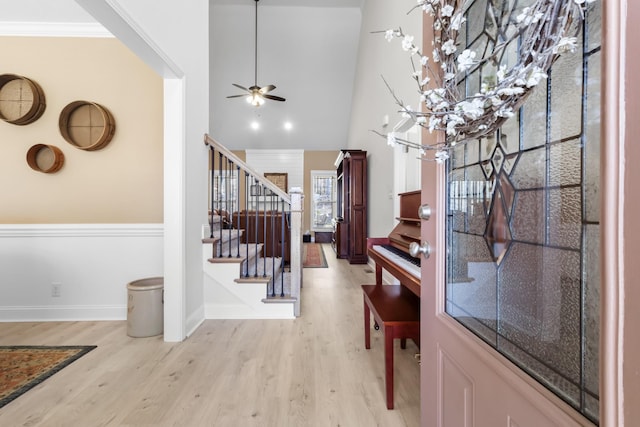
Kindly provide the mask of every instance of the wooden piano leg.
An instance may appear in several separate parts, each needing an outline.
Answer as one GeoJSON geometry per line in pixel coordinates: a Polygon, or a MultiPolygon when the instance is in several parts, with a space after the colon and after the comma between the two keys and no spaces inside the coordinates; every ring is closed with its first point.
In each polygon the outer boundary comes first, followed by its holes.
{"type": "Polygon", "coordinates": [[[366,296],[364,299],[364,327],[365,343],[365,347],[366,349],[370,349],[370,309],[366,301],[366,296]]]}
{"type": "Polygon", "coordinates": [[[393,349],[394,335],[393,326],[385,326],[384,330],[385,352],[385,375],[386,395],[387,409],[394,409],[394,347],[393,349]]]}
{"type": "Polygon", "coordinates": [[[375,271],[376,283],[377,284],[382,284],[382,267],[380,264],[376,263],[375,271]]]}

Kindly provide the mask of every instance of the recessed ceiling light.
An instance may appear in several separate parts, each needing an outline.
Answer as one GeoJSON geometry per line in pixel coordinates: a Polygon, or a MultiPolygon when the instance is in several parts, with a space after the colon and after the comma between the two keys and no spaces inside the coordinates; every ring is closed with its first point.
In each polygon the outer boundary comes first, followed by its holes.
{"type": "Polygon", "coordinates": [[[284,129],[287,130],[291,130],[293,128],[293,124],[292,123],[287,121],[287,122],[284,123],[284,129]]]}
{"type": "Polygon", "coordinates": [[[252,121],[250,125],[252,129],[257,130],[260,128],[260,124],[256,121],[252,121]]]}

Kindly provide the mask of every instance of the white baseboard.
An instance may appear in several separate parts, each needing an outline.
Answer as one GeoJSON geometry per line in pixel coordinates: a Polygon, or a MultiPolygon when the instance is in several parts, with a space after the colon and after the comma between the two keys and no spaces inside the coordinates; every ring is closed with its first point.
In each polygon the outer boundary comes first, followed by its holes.
{"type": "Polygon", "coordinates": [[[186,337],[191,336],[199,327],[205,320],[204,315],[204,307],[202,306],[196,310],[187,318],[186,323],[186,337]]]}
{"type": "Polygon", "coordinates": [[[127,316],[127,305],[121,306],[24,306],[0,307],[0,321],[5,322],[32,322],[55,321],[103,321],[126,320],[127,316]]]}

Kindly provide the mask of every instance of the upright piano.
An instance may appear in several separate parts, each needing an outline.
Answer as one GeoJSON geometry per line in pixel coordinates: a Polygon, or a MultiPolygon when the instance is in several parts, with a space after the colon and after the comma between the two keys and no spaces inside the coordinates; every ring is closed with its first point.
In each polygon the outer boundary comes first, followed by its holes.
{"type": "Polygon", "coordinates": [[[364,301],[365,348],[370,349],[370,316],[375,317],[376,329],[382,328],[384,334],[385,352],[385,384],[387,409],[394,409],[393,392],[393,339],[401,339],[401,348],[406,348],[406,338],[412,339],[420,347],[420,259],[412,257],[408,250],[412,242],[420,243],[420,220],[418,216],[421,192],[419,190],[400,194],[400,213],[399,222],[386,238],[367,238],[367,254],[376,264],[376,283],[362,285],[364,301]],[[399,281],[399,285],[382,285],[382,269],[387,271],[399,281]]]}
{"type": "Polygon", "coordinates": [[[382,269],[386,270],[418,297],[420,296],[420,258],[412,257],[409,252],[409,247],[412,242],[420,243],[420,220],[417,215],[421,200],[421,190],[399,194],[400,204],[400,213],[399,222],[387,237],[377,238],[367,238],[367,245],[368,255],[376,264],[376,284],[382,284],[382,269]]]}

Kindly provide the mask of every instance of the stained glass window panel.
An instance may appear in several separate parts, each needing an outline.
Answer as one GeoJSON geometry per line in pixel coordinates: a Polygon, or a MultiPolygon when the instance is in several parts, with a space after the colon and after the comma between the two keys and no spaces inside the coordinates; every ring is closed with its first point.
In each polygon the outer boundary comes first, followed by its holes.
{"type": "Polygon", "coordinates": [[[549,195],[548,199],[550,215],[548,219],[549,235],[549,243],[550,245],[579,250],[580,246],[582,232],[581,209],[582,206],[580,188],[574,186],[573,188],[551,189],[547,191],[549,195]]]}
{"type": "Polygon", "coordinates": [[[584,190],[585,192],[586,220],[592,222],[598,222],[600,219],[600,144],[600,104],[601,54],[599,51],[588,57],[587,90],[587,107],[585,124],[586,128],[585,155],[585,183],[584,190]]]}
{"type": "Polygon", "coordinates": [[[515,204],[515,210],[512,223],[514,240],[539,244],[544,244],[545,240],[545,227],[546,225],[544,211],[545,213],[545,195],[544,190],[536,190],[532,191],[521,191],[517,193],[515,204]]]}
{"type": "Polygon", "coordinates": [[[571,392],[571,399],[578,399],[575,386],[580,383],[580,254],[572,252],[536,245],[513,243],[510,255],[505,260],[498,289],[499,319],[499,335],[504,338],[498,345],[504,344],[507,355],[517,359],[521,351],[534,358],[545,368],[535,374],[548,383],[571,392]],[[566,379],[573,383],[573,387],[562,385],[566,379]]]}
{"type": "Polygon", "coordinates": [[[547,153],[545,147],[530,151],[522,152],[516,168],[512,173],[512,180],[515,188],[519,190],[524,189],[544,188],[546,181],[546,159],[547,153]]]}
{"type": "MultiPolygon", "coordinates": [[[[600,3],[590,5],[583,26],[577,35],[578,49],[572,54],[563,55],[548,72],[548,80],[536,88],[515,116],[505,122],[500,131],[479,140],[467,142],[463,151],[457,147],[448,163],[447,280],[445,305],[447,313],[593,422],[598,423],[599,353],[600,243],[599,239],[600,171],[600,3]]],[[[497,29],[514,15],[503,12],[513,6],[518,13],[533,1],[476,0],[467,5],[467,44],[481,51],[479,45],[498,34],[497,29]]],[[[476,86],[483,77],[476,73],[467,80],[467,88],[476,86]]],[[[484,77],[489,78],[492,71],[485,66],[484,77]]],[[[509,63],[511,53],[501,61],[509,63]]]]}
{"type": "MultiPolygon", "coordinates": [[[[558,61],[553,65],[549,78],[551,97],[550,101],[551,105],[550,118],[550,140],[554,141],[581,134],[583,77],[582,55],[578,53],[571,55],[562,55],[558,61]]],[[[581,51],[582,47],[580,43],[577,53],[581,51]]]]}
{"type": "Polygon", "coordinates": [[[554,144],[550,147],[549,186],[556,186],[579,185],[581,182],[581,164],[582,148],[580,140],[576,139],[554,144]]]}
{"type": "Polygon", "coordinates": [[[527,149],[541,146],[546,143],[547,137],[546,129],[547,105],[547,88],[545,84],[537,86],[529,96],[526,103],[521,109],[520,115],[522,122],[522,148],[527,149]]]}

